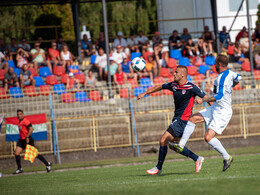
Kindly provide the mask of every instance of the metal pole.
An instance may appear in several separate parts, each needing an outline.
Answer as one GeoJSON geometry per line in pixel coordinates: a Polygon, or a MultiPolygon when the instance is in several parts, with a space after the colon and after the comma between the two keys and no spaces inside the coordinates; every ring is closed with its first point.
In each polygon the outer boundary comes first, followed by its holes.
{"type": "Polygon", "coordinates": [[[253,58],[252,47],[251,32],[251,25],[249,11],[249,0],[246,0],[247,14],[248,31],[249,45],[249,56],[251,68],[252,85],[252,88],[255,88],[254,76],[253,71],[254,66],[253,65],[253,58]]]}
{"type": "MultiPolygon", "coordinates": [[[[107,57],[107,64],[108,76],[109,92],[110,95],[110,93],[111,85],[111,78],[110,69],[109,65],[110,67],[109,56],[109,40],[108,33],[107,20],[106,5],[106,1],[104,0],[102,0],[103,12],[104,25],[105,35],[105,42],[107,57]]],[[[109,97],[111,96],[109,95],[109,97]]]]}
{"type": "Polygon", "coordinates": [[[217,10],[216,0],[211,0],[211,5],[213,18],[214,32],[216,40],[217,53],[220,54],[219,40],[218,25],[217,10]]]}

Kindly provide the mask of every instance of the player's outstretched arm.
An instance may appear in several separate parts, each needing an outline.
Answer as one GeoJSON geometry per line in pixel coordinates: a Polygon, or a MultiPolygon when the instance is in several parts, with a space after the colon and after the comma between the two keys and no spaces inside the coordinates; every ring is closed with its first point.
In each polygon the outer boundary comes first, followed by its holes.
{"type": "MultiPolygon", "coordinates": [[[[215,97],[210,97],[206,95],[206,96],[202,98],[203,102],[209,102],[207,103],[211,102],[212,103],[212,102],[216,102],[216,101],[215,97]]],[[[211,105],[211,104],[210,104],[210,105],[211,105]]]]}
{"type": "Polygon", "coordinates": [[[143,93],[139,94],[137,98],[138,100],[142,98],[146,95],[159,91],[162,89],[162,86],[156,86],[154,87],[149,89],[143,93]]]}
{"type": "MultiPolygon", "coordinates": [[[[202,102],[206,102],[211,106],[213,103],[213,101],[204,101],[207,100],[210,98],[208,95],[206,95],[202,98],[197,98],[195,99],[195,103],[200,104],[204,103],[202,102]]],[[[213,98],[215,99],[214,96],[213,98]]]]}

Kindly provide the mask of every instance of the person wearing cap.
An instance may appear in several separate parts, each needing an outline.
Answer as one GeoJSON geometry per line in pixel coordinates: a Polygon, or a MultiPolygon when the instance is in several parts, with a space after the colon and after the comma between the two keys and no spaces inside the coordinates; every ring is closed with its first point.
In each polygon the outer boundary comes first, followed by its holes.
{"type": "Polygon", "coordinates": [[[114,41],[114,47],[115,49],[118,45],[122,45],[121,46],[124,50],[127,46],[127,43],[125,39],[123,37],[122,39],[123,33],[122,32],[118,32],[117,35],[117,37],[114,41]]]}
{"type": "MultiPolygon", "coordinates": [[[[118,64],[116,63],[114,58],[113,57],[113,56],[109,58],[110,63],[109,67],[110,71],[111,81],[113,81],[113,76],[116,72],[118,67],[118,64]]],[[[108,81],[108,68],[107,65],[104,69],[105,73],[105,77],[107,78],[108,81]]]]}
{"type": "Polygon", "coordinates": [[[69,78],[67,80],[66,86],[66,90],[79,90],[80,88],[80,82],[79,80],[74,78],[74,74],[70,72],[69,74],[69,78]]]}
{"type": "Polygon", "coordinates": [[[155,31],[155,35],[152,39],[153,43],[153,45],[156,44],[162,43],[162,39],[159,35],[159,34],[158,30],[156,33],[155,31]]]}

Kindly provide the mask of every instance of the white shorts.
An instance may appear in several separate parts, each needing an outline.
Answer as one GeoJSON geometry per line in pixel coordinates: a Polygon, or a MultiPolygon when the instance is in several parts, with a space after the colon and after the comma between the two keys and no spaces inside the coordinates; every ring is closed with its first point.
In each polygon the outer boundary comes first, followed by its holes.
{"type": "Polygon", "coordinates": [[[232,116],[232,107],[231,109],[227,109],[216,107],[213,105],[209,107],[198,112],[203,116],[208,128],[212,129],[214,131],[218,134],[222,134],[222,133],[228,124],[232,116]]]}

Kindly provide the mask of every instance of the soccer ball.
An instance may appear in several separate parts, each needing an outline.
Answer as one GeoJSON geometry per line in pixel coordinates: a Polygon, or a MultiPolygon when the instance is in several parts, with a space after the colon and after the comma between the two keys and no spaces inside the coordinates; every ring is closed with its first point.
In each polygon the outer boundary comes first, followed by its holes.
{"type": "Polygon", "coordinates": [[[145,61],[144,59],[139,57],[135,57],[132,61],[131,64],[134,71],[138,72],[143,71],[146,65],[145,61]]]}

